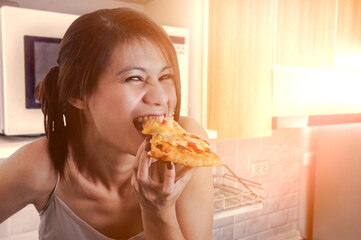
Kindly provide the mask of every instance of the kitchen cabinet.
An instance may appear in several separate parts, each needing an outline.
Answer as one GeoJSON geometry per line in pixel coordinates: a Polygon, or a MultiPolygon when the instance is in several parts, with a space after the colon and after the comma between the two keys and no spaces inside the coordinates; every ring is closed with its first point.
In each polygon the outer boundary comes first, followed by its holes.
{"type": "Polygon", "coordinates": [[[333,67],[334,41],[335,34],[334,30],[336,15],[336,0],[278,0],[277,19],[276,53],[274,65],[306,67],[321,67],[326,68],[333,67]]]}
{"type": "Polygon", "coordinates": [[[209,0],[208,45],[208,55],[207,124],[207,128],[218,130],[218,139],[226,139],[244,137],[255,137],[271,135],[271,69],[273,58],[273,43],[275,16],[275,0],[264,1],[260,0],[209,0]]]}
{"type": "Polygon", "coordinates": [[[273,116],[281,117],[286,116],[299,116],[361,113],[361,100],[358,90],[361,86],[361,38],[361,2],[357,0],[320,0],[292,1],[280,0],[278,8],[276,65],[273,69],[273,116]]]}
{"type": "Polygon", "coordinates": [[[357,0],[338,0],[337,23],[337,28],[335,50],[335,68],[344,69],[357,70],[361,71],[361,1],[357,0]]]}
{"type": "Polygon", "coordinates": [[[361,86],[361,2],[357,0],[275,0],[271,1],[229,0],[221,1],[209,0],[208,35],[207,128],[217,130],[219,139],[266,136],[270,134],[272,117],[281,117],[361,113],[361,99],[357,91],[361,86]]]}

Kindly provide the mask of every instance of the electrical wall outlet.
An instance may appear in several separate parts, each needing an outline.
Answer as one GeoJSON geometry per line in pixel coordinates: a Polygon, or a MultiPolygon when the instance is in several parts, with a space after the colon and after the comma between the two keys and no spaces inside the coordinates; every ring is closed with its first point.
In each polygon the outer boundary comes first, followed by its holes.
{"type": "Polygon", "coordinates": [[[251,163],[251,177],[257,177],[262,176],[267,174],[268,170],[268,164],[266,160],[261,160],[263,161],[259,161],[251,163]]]}

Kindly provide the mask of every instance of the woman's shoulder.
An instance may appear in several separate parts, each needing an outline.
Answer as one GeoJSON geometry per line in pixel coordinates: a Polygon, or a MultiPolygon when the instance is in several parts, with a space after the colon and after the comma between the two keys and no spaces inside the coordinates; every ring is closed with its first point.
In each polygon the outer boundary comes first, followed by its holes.
{"type": "Polygon", "coordinates": [[[13,174],[12,178],[14,178],[16,184],[23,186],[24,191],[29,192],[36,194],[34,201],[38,201],[36,196],[42,197],[42,194],[46,195],[51,192],[54,187],[57,178],[57,174],[52,164],[48,150],[48,143],[46,137],[41,138],[36,140],[23,146],[8,158],[5,162],[9,169],[13,174]]]}
{"type": "Polygon", "coordinates": [[[48,142],[45,136],[25,145],[18,150],[12,157],[16,159],[16,161],[22,162],[22,164],[24,167],[24,171],[28,172],[30,177],[34,180],[34,183],[38,183],[42,185],[52,179],[56,181],[57,174],[51,161],[48,149],[48,142]]]}
{"type": "Polygon", "coordinates": [[[208,140],[208,136],[207,133],[200,123],[193,118],[188,116],[180,116],[179,120],[178,121],[181,126],[187,131],[203,139],[208,140]]]}

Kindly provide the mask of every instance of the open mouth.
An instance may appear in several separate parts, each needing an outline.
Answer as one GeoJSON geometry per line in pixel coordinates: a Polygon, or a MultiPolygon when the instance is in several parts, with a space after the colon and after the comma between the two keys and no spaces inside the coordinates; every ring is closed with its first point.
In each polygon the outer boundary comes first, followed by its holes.
{"type": "Polygon", "coordinates": [[[160,115],[156,116],[146,116],[138,117],[134,119],[133,118],[133,123],[136,129],[141,132],[143,130],[144,126],[147,121],[152,119],[156,119],[156,121],[161,122],[164,120],[165,116],[166,115],[160,115]]]}

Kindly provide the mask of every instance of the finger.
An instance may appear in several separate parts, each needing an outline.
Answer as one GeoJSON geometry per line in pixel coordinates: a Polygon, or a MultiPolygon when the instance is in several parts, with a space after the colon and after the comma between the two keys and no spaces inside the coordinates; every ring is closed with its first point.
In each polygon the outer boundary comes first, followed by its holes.
{"type": "Polygon", "coordinates": [[[150,161],[151,163],[149,169],[149,178],[150,178],[155,182],[159,184],[163,183],[164,172],[163,161],[160,161],[154,158],[150,157],[150,161]]]}
{"type": "Polygon", "coordinates": [[[177,175],[176,182],[181,179],[184,178],[190,178],[193,174],[198,168],[197,167],[183,166],[178,172],[177,170],[177,175]]]}
{"type": "Polygon", "coordinates": [[[149,164],[149,168],[151,165],[152,164],[158,161],[157,159],[150,157],[149,164]]]}
{"type": "Polygon", "coordinates": [[[144,148],[146,143],[144,142],[143,142],[138,149],[135,159],[134,163],[133,164],[133,168],[135,172],[138,170],[139,160],[139,158],[144,148]]]}
{"type": "Polygon", "coordinates": [[[139,193],[140,190],[139,187],[138,181],[136,179],[134,173],[131,179],[131,184],[133,187],[136,193],[137,191],[139,193]]]}
{"type": "Polygon", "coordinates": [[[147,153],[150,149],[150,144],[148,141],[145,146],[144,150],[139,158],[139,162],[137,174],[137,177],[140,182],[143,183],[147,182],[149,174],[150,158],[147,153]]]}
{"type": "Polygon", "coordinates": [[[183,167],[177,174],[177,179],[175,182],[174,188],[176,192],[181,192],[190,180],[193,174],[197,169],[196,167],[183,167]]]}
{"type": "Polygon", "coordinates": [[[142,187],[139,183],[135,175],[133,174],[131,181],[131,183],[133,187],[135,193],[138,199],[139,200],[144,199],[144,193],[145,193],[143,188],[142,187]]]}
{"type": "Polygon", "coordinates": [[[175,172],[175,168],[173,162],[167,162],[167,166],[164,173],[163,191],[164,193],[169,194],[173,192],[174,188],[175,172]]]}
{"type": "Polygon", "coordinates": [[[138,149],[134,164],[133,163],[133,168],[135,172],[137,172],[139,164],[139,160],[142,153],[143,152],[144,152],[145,147],[148,141],[148,144],[151,137],[151,135],[147,135],[147,136],[143,142],[138,149]]]}

